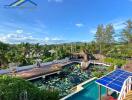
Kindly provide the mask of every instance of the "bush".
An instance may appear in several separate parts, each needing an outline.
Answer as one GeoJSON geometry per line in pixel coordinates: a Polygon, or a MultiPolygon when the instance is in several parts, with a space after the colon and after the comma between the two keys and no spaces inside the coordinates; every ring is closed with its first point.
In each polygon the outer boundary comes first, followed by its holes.
{"type": "Polygon", "coordinates": [[[44,59],[44,62],[49,62],[54,60],[53,57],[49,57],[49,58],[44,59]]]}
{"type": "Polygon", "coordinates": [[[0,69],[7,69],[9,67],[5,66],[0,66],[0,69]]]}
{"type": "Polygon", "coordinates": [[[59,96],[59,93],[55,91],[45,90],[41,90],[37,87],[35,86],[31,83],[22,79],[14,77],[6,76],[0,76],[0,100],[24,100],[23,98],[25,93],[26,95],[27,93],[26,97],[27,95],[27,100],[58,100],[59,96]]]}
{"type": "Polygon", "coordinates": [[[110,63],[114,66],[115,65],[122,67],[121,66],[127,63],[125,60],[112,58],[105,58],[105,60],[104,61],[108,63],[110,63]]]}
{"type": "Polygon", "coordinates": [[[94,71],[96,72],[92,72],[93,77],[95,77],[99,78],[103,76],[105,74],[102,72],[97,71],[99,72],[94,71]]]}
{"type": "Polygon", "coordinates": [[[114,66],[109,66],[108,69],[109,73],[110,72],[114,70],[114,66]]]}

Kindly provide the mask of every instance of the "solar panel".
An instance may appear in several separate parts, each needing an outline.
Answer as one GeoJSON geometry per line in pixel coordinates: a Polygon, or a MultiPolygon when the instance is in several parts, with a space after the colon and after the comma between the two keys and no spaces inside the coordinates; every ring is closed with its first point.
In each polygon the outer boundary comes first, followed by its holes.
{"type": "Polygon", "coordinates": [[[106,84],[110,83],[104,80],[100,80],[102,79],[98,80],[95,82],[101,83],[103,85],[108,85],[106,84]]]}
{"type": "Polygon", "coordinates": [[[120,81],[118,80],[114,80],[116,81],[112,81],[116,84],[122,86],[124,84],[120,81]]]}
{"type": "Polygon", "coordinates": [[[120,86],[113,83],[112,83],[107,86],[117,91],[121,91],[121,87],[120,86]]]}
{"type": "Polygon", "coordinates": [[[108,81],[112,81],[112,79],[108,77],[104,77],[101,79],[108,81]]]}
{"type": "Polygon", "coordinates": [[[132,73],[130,72],[128,72],[123,70],[117,69],[119,70],[116,70],[109,74],[97,80],[96,79],[96,83],[97,83],[106,87],[114,90],[118,92],[120,92],[122,88],[124,81],[130,76],[132,76],[132,73]]]}

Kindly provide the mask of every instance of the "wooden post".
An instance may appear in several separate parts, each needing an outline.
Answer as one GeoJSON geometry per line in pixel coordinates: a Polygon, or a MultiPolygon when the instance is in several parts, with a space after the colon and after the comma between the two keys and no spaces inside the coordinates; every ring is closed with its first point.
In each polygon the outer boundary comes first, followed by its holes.
{"type": "Polygon", "coordinates": [[[108,94],[109,90],[108,87],[106,91],[108,93],[106,93],[108,97],[109,93],[108,94]]]}
{"type": "Polygon", "coordinates": [[[99,85],[99,100],[101,100],[101,85],[99,85]]]}

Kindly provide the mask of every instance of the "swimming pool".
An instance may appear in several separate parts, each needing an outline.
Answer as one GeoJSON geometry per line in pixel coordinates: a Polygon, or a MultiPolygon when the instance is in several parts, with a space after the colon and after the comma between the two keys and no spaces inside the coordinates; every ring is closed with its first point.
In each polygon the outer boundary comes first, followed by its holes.
{"type": "MultiPolygon", "coordinates": [[[[98,100],[99,96],[98,91],[99,93],[98,86],[95,82],[95,80],[94,80],[82,86],[85,88],[81,91],[75,94],[67,99],[65,100],[98,100]]],[[[106,88],[102,87],[101,89],[101,93],[103,96],[106,92],[106,88]]]]}

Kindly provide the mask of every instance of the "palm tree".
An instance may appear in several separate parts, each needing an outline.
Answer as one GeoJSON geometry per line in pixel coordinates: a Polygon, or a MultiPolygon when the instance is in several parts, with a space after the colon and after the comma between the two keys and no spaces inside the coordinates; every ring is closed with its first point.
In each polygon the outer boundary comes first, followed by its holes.
{"type": "Polygon", "coordinates": [[[3,66],[7,66],[8,62],[8,60],[5,56],[5,55],[9,50],[9,45],[7,44],[3,44],[5,43],[0,42],[0,67],[2,65],[3,66]]]}

